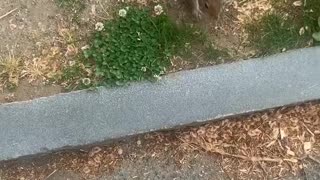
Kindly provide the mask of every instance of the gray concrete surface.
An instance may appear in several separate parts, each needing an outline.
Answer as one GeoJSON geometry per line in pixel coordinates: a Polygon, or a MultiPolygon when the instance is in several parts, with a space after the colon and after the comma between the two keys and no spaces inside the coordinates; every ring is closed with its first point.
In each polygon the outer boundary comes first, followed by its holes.
{"type": "Polygon", "coordinates": [[[201,122],[231,115],[265,109],[309,100],[320,99],[320,48],[310,48],[285,53],[265,58],[218,66],[210,67],[170,74],[157,83],[138,83],[127,87],[110,89],[100,88],[95,92],[82,91],[42,98],[31,101],[0,105],[0,160],[4,160],[48,151],[68,146],[82,145],[133,134],[174,127],[195,122],[201,122]]]}

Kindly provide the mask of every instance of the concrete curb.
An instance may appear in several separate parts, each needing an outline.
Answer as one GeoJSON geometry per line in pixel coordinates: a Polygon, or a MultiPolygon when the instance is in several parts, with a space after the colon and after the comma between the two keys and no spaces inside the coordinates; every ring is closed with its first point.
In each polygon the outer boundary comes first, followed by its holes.
{"type": "Polygon", "coordinates": [[[0,105],[0,161],[38,153],[42,153],[68,146],[78,146],[139,133],[185,125],[195,122],[202,122],[227,116],[276,107],[299,102],[320,99],[320,47],[297,50],[265,58],[187,71],[170,74],[157,83],[137,83],[128,87],[108,89],[100,88],[95,92],[80,91],[27,101],[0,105]]]}

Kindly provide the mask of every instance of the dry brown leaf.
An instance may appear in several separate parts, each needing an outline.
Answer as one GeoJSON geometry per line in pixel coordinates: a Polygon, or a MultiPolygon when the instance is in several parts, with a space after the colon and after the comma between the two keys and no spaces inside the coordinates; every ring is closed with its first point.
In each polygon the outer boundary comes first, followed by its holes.
{"type": "Polygon", "coordinates": [[[82,170],[85,174],[89,174],[91,171],[89,167],[87,166],[85,166],[82,170]]]}
{"type": "Polygon", "coordinates": [[[287,137],[287,135],[284,129],[280,128],[279,130],[280,132],[280,136],[281,140],[287,137]]]}
{"type": "Polygon", "coordinates": [[[310,142],[304,142],[303,146],[304,148],[305,153],[308,154],[311,152],[312,147],[312,143],[310,142]]]}
{"type": "Polygon", "coordinates": [[[277,138],[278,140],[279,134],[279,128],[274,128],[272,132],[272,139],[276,140],[277,138]]]}
{"type": "Polygon", "coordinates": [[[298,159],[292,159],[294,158],[290,159],[282,159],[285,161],[294,163],[298,163],[299,162],[298,159]]]}
{"type": "Polygon", "coordinates": [[[248,135],[252,137],[259,136],[262,132],[262,131],[258,129],[253,129],[255,130],[250,130],[248,133],[248,135]]]}
{"type": "Polygon", "coordinates": [[[291,156],[295,156],[295,154],[288,146],[287,149],[286,154],[291,156]]]}
{"type": "Polygon", "coordinates": [[[274,140],[270,142],[266,147],[268,148],[275,144],[276,142],[276,140],[274,140]]]}

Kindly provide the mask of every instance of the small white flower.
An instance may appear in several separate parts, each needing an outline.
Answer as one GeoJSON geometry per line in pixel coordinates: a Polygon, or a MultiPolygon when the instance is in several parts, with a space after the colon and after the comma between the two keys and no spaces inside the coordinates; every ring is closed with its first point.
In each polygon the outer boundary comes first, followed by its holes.
{"type": "Polygon", "coordinates": [[[305,32],[305,28],[303,27],[301,27],[299,31],[299,34],[300,36],[304,34],[305,32]]]}
{"type": "Polygon", "coordinates": [[[120,9],[119,12],[119,16],[121,17],[125,17],[127,13],[128,12],[124,9],[120,9]]]}
{"type": "Polygon", "coordinates": [[[153,75],[153,77],[157,80],[161,80],[161,77],[158,75],[153,75]]]}
{"type": "Polygon", "coordinates": [[[304,4],[299,0],[294,2],[293,1],[293,5],[297,7],[302,6],[304,4]]]}
{"type": "Polygon", "coordinates": [[[82,81],[83,84],[87,86],[91,84],[91,80],[88,78],[83,78],[82,81]]]}
{"type": "Polygon", "coordinates": [[[158,4],[159,5],[154,6],[154,11],[156,15],[161,15],[163,12],[163,7],[162,6],[158,4]]]}
{"type": "Polygon", "coordinates": [[[146,72],[147,68],[146,70],[146,67],[142,67],[141,70],[141,71],[146,72]]]}
{"type": "Polygon", "coordinates": [[[139,32],[137,32],[138,37],[137,40],[140,41],[141,41],[141,33],[139,32]]]}
{"type": "Polygon", "coordinates": [[[289,16],[289,14],[287,13],[285,14],[284,15],[284,20],[288,20],[289,16]]]}
{"type": "Polygon", "coordinates": [[[99,22],[98,21],[95,25],[95,30],[97,31],[101,31],[105,28],[104,27],[103,23],[99,22]]]}
{"type": "Polygon", "coordinates": [[[125,10],[129,10],[129,6],[125,7],[127,9],[125,10]]]}
{"type": "Polygon", "coordinates": [[[82,49],[80,50],[84,51],[88,49],[89,49],[90,46],[88,45],[86,45],[80,48],[82,49]]]}
{"type": "Polygon", "coordinates": [[[76,61],[69,61],[69,66],[74,66],[76,63],[76,61]]]}

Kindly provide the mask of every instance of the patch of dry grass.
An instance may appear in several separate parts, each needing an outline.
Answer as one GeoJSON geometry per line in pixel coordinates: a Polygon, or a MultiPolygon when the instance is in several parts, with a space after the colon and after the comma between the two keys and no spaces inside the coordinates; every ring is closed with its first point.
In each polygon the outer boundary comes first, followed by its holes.
{"type": "Polygon", "coordinates": [[[0,91],[3,91],[3,88],[13,88],[17,86],[19,82],[20,74],[22,70],[22,63],[21,59],[15,57],[13,53],[14,52],[9,52],[7,57],[0,57],[0,91]]]}
{"type": "Polygon", "coordinates": [[[58,72],[58,64],[55,60],[55,59],[48,57],[37,57],[39,58],[35,58],[31,61],[25,61],[24,65],[24,69],[22,73],[22,77],[26,77],[30,83],[34,81],[40,80],[44,82],[48,81],[51,78],[55,76],[58,72]]]}
{"type": "Polygon", "coordinates": [[[66,22],[60,22],[57,28],[57,36],[53,40],[53,47],[44,47],[41,54],[30,61],[24,61],[24,69],[21,76],[27,78],[30,83],[34,81],[49,82],[47,81],[53,80],[61,76],[63,67],[67,66],[68,62],[72,60],[78,55],[79,51],[76,43],[77,41],[76,33],[74,28],[67,27],[66,22]]]}
{"type": "Polygon", "coordinates": [[[37,56],[27,59],[31,57],[24,57],[24,59],[19,58],[15,57],[11,51],[8,56],[1,58],[0,67],[0,90],[2,90],[17,86],[19,83],[19,79],[24,78],[30,83],[36,82],[36,83],[42,83],[44,84],[50,82],[56,83],[55,80],[61,76],[64,67],[71,61],[79,54],[79,50],[77,42],[79,37],[77,35],[76,28],[65,20],[62,17],[57,23],[56,35],[50,44],[52,44],[51,46],[41,47],[37,56]]]}

